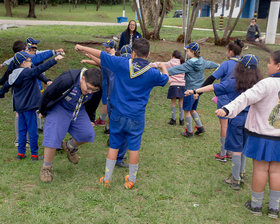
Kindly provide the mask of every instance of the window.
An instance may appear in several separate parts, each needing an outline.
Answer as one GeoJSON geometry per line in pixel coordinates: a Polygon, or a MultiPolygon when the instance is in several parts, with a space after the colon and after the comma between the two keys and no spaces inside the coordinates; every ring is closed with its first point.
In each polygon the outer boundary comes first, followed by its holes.
{"type": "Polygon", "coordinates": [[[236,7],[239,7],[240,5],[240,0],[236,0],[236,7]]]}
{"type": "Polygon", "coordinates": [[[230,0],[226,0],[226,10],[229,10],[230,0]]]}
{"type": "Polygon", "coordinates": [[[218,11],[218,4],[215,4],[215,13],[219,12],[218,11]]]}

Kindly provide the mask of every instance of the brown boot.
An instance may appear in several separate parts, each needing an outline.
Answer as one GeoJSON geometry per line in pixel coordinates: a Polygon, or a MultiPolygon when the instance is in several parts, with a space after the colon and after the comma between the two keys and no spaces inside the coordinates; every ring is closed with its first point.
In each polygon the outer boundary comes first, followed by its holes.
{"type": "Polygon", "coordinates": [[[231,176],[225,179],[224,182],[227,184],[231,185],[231,188],[235,190],[240,190],[240,180],[235,180],[233,176],[231,174],[231,176]]]}
{"type": "Polygon", "coordinates": [[[66,142],[63,142],[62,145],[62,147],[66,153],[69,161],[74,164],[78,164],[79,158],[77,154],[78,149],[73,149],[75,150],[71,152],[69,148],[67,147],[66,142]]]}
{"type": "Polygon", "coordinates": [[[42,166],[40,173],[40,180],[43,182],[51,182],[53,179],[52,167],[42,166]]]}

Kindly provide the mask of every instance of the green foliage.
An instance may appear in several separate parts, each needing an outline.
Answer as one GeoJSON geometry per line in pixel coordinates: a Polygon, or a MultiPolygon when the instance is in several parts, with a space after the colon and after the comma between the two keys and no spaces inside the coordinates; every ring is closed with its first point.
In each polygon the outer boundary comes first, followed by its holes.
{"type": "MultiPolygon", "coordinates": [[[[22,162],[15,159],[17,151],[14,147],[14,114],[12,110],[12,97],[10,93],[1,101],[0,116],[0,223],[24,223],[28,224],[69,223],[208,223],[267,223],[271,220],[266,215],[259,217],[253,216],[244,209],[243,204],[250,196],[250,187],[252,166],[249,160],[247,164],[245,185],[240,192],[235,192],[223,183],[223,179],[231,172],[231,163],[222,164],[214,160],[213,156],[219,149],[219,124],[214,112],[217,106],[210,101],[214,93],[203,94],[200,100],[198,111],[207,132],[202,136],[196,136],[191,139],[184,138],[179,134],[184,129],[180,126],[172,127],[166,124],[171,115],[170,106],[170,101],[166,99],[168,86],[155,88],[151,93],[146,113],[146,125],[142,140],[138,177],[138,182],[133,190],[124,190],[124,177],[128,171],[124,169],[115,168],[113,176],[111,189],[104,189],[99,183],[99,179],[104,173],[105,161],[107,149],[106,142],[109,136],[103,135],[103,127],[95,127],[96,137],[94,144],[84,144],[78,153],[81,158],[79,165],[70,164],[64,153],[57,153],[53,164],[54,172],[54,181],[50,184],[42,184],[39,179],[39,172],[43,161],[31,162],[29,158],[30,152],[28,148],[27,152],[28,158],[22,162]]],[[[65,70],[84,67],[80,63],[82,55],[75,52],[73,44],[63,42],[63,40],[80,41],[86,41],[93,40],[102,42],[106,39],[94,39],[91,35],[110,35],[122,31],[123,27],[35,26],[1,31],[0,54],[0,62],[12,56],[11,47],[14,41],[20,39],[24,40],[30,36],[40,40],[39,49],[49,49],[64,48],[66,53],[65,59],[61,61],[53,68],[46,72],[47,76],[53,79],[65,70]]],[[[170,59],[173,50],[177,49],[183,51],[183,44],[167,41],[156,41],[151,43],[151,61],[157,60],[166,61],[170,59]]],[[[205,42],[201,47],[201,53],[206,59],[221,63],[225,58],[225,49],[205,42]]],[[[252,45],[246,53],[256,54],[260,59],[260,67],[264,73],[269,55],[252,45]]],[[[175,29],[165,29],[163,38],[171,37],[175,29]]],[[[268,198],[266,192],[263,212],[267,212],[267,204],[268,198]]],[[[197,38],[202,38],[206,33],[197,34],[197,38]]],[[[38,154],[44,154],[41,145],[38,154]]],[[[212,71],[206,71],[206,77],[210,75],[212,71]]],[[[44,136],[40,135],[39,146],[44,136]]],[[[102,45],[96,48],[102,49],[102,45]]],[[[5,69],[1,69],[2,75],[5,69]]],[[[97,115],[101,114],[99,109],[97,115]]]]}

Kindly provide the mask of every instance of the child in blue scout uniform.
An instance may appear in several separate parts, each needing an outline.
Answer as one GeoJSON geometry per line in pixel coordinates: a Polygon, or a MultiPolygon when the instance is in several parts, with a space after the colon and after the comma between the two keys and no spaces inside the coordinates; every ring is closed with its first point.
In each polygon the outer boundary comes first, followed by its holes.
{"type": "MultiPolygon", "coordinates": [[[[106,86],[107,92],[106,90],[107,100],[107,107],[108,117],[110,117],[112,109],[111,103],[110,100],[111,97],[114,84],[114,73],[109,69],[103,66],[101,67],[103,78],[105,77],[106,79],[106,86]]],[[[125,154],[127,150],[127,145],[125,141],[121,147],[120,147],[117,158],[116,165],[117,167],[128,168],[128,164],[124,163],[123,161],[125,154]]],[[[131,58],[131,54],[132,50],[130,45],[124,45],[120,51],[121,57],[125,57],[129,59],[131,58]]],[[[81,63],[88,63],[94,65],[100,64],[100,58],[98,61],[94,56],[90,56],[92,57],[93,61],[89,60],[82,60],[81,63]]],[[[105,132],[107,131],[109,134],[109,126],[107,130],[105,127],[105,132]]],[[[109,145],[109,140],[108,142],[108,147],[109,145]]],[[[104,80],[103,79],[103,82],[104,84],[104,80]]]]}
{"type": "MultiPolygon", "coordinates": [[[[185,79],[186,81],[185,86],[185,90],[189,90],[199,88],[203,84],[204,78],[204,69],[210,69],[217,68],[219,65],[213,62],[204,60],[200,55],[200,46],[198,43],[194,42],[185,47],[187,51],[188,60],[184,63],[180,65],[170,68],[168,70],[169,75],[173,75],[183,73],[185,73],[185,79]]],[[[193,137],[192,117],[196,123],[196,127],[197,131],[194,134],[198,135],[206,131],[203,127],[198,114],[196,110],[198,104],[199,98],[196,99],[192,96],[185,96],[183,100],[183,108],[185,112],[185,116],[186,126],[185,132],[180,133],[186,137],[193,137]]]]}
{"type": "MultiPolygon", "coordinates": [[[[224,81],[232,77],[232,74],[234,70],[234,68],[236,64],[240,58],[239,56],[241,53],[244,45],[241,41],[237,39],[232,44],[232,42],[227,45],[227,49],[226,54],[228,60],[223,62],[216,70],[216,71],[206,79],[202,86],[203,87],[211,84],[216,80],[220,79],[220,82],[224,81]]],[[[231,152],[226,150],[225,147],[225,141],[227,129],[228,121],[228,119],[223,117],[219,117],[220,127],[220,152],[214,155],[215,159],[222,162],[226,162],[228,160],[226,159],[231,159],[231,152]]],[[[230,102],[228,96],[226,95],[222,95],[218,97],[217,105],[217,109],[221,108],[222,106],[227,104],[230,102]]]]}
{"type": "MultiPolygon", "coordinates": [[[[243,92],[250,88],[262,78],[260,71],[257,67],[258,62],[258,58],[253,55],[249,54],[247,55],[243,55],[235,67],[232,78],[213,85],[209,85],[195,90],[189,90],[185,93],[188,95],[196,93],[200,93],[214,91],[217,97],[227,94],[229,101],[233,101],[237,97],[243,92]]],[[[240,181],[244,184],[245,173],[245,169],[246,157],[242,153],[247,138],[247,134],[245,132],[244,127],[249,107],[247,107],[237,116],[233,119],[229,119],[227,132],[226,135],[225,148],[232,151],[232,175],[228,178],[225,179],[225,183],[229,184],[234,190],[240,190],[240,181]]]]}
{"type": "Polygon", "coordinates": [[[149,42],[145,39],[138,39],[133,43],[131,59],[120,57],[111,56],[99,50],[81,46],[82,45],[76,45],[75,49],[83,52],[87,52],[101,59],[101,65],[109,68],[114,74],[114,86],[111,99],[112,111],[110,118],[110,145],[106,162],[105,176],[100,178],[100,182],[106,186],[110,186],[111,179],[119,149],[125,140],[127,141],[129,152],[129,175],[126,176],[125,181],[125,188],[130,189],[135,185],[138,168],[139,152],[141,145],[141,137],[144,131],[145,119],[145,109],[148,102],[150,92],[154,86],[164,86],[169,80],[165,66],[162,64],[158,67],[162,68],[163,75],[157,68],[151,68],[148,61],[146,60],[149,54],[149,42]]]}
{"type": "Polygon", "coordinates": [[[29,135],[31,152],[31,160],[38,160],[38,141],[37,124],[36,111],[39,107],[39,103],[41,96],[38,84],[37,83],[37,79],[41,73],[45,71],[56,64],[58,60],[62,59],[62,56],[58,56],[54,59],[52,59],[38,66],[31,68],[32,63],[31,60],[30,55],[25,52],[17,52],[14,57],[14,62],[19,68],[15,69],[9,77],[8,83],[13,89],[13,100],[14,110],[18,113],[19,117],[18,125],[19,129],[19,139],[18,152],[17,159],[21,159],[25,158],[26,146],[26,135],[28,130],[29,135]]]}
{"type": "Polygon", "coordinates": [[[42,182],[50,182],[53,180],[52,167],[52,162],[56,152],[56,148],[62,147],[65,151],[70,162],[77,164],[79,159],[77,154],[78,146],[87,142],[94,142],[94,130],[89,118],[85,109],[84,103],[90,99],[93,93],[99,91],[102,83],[102,75],[99,69],[95,68],[91,68],[89,69],[74,69],[63,73],[44,91],[40,106],[40,111],[43,116],[45,116],[43,146],[45,147],[44,152],[44,163],[41,169],[40,178],[42,182]],[[63,143],[63,139],[68,131],[72,137],[69,141],[63,143]]]}

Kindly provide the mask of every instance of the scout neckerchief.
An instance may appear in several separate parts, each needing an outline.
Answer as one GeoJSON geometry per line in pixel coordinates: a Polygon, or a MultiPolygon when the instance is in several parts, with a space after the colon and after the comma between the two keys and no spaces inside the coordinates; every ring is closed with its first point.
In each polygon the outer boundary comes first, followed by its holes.
{"type": "Polygon", "coordinates": [[[133,63],[133,59],[129,59],[129,64],[130,78],[132,79],[141,75],[147,71],[151,68],[150,65],[148,65],[141,69],[138,68],[136,64],[134,67],[133,63]],[[134,71],[137,70],[136,72],[134,71]]]}
{"type": "Polygon", "coordinates": [[[235,56],[231,57],[230,56],[229,60],[237,61],[238,62],[240,58],[235,56]]]}
{"type": "MultiPolygon", "coordinates": [[[[73,120],[76,121],[77,117],[83,102],[84,96],[82,93],[81,96],[80,96],[77,104],[76,105],[75,109],[73,113],[73,120]]],[[[83,68],[80,73],[80,81],[84,73],[87,69],[85,68],[83,68]]]]}
{"type": "Polygon", "coordinates": [[[272,75],[271,76],[271,77],[278,78],[280,77],[280,73],[276,73],[272,75]]]}

